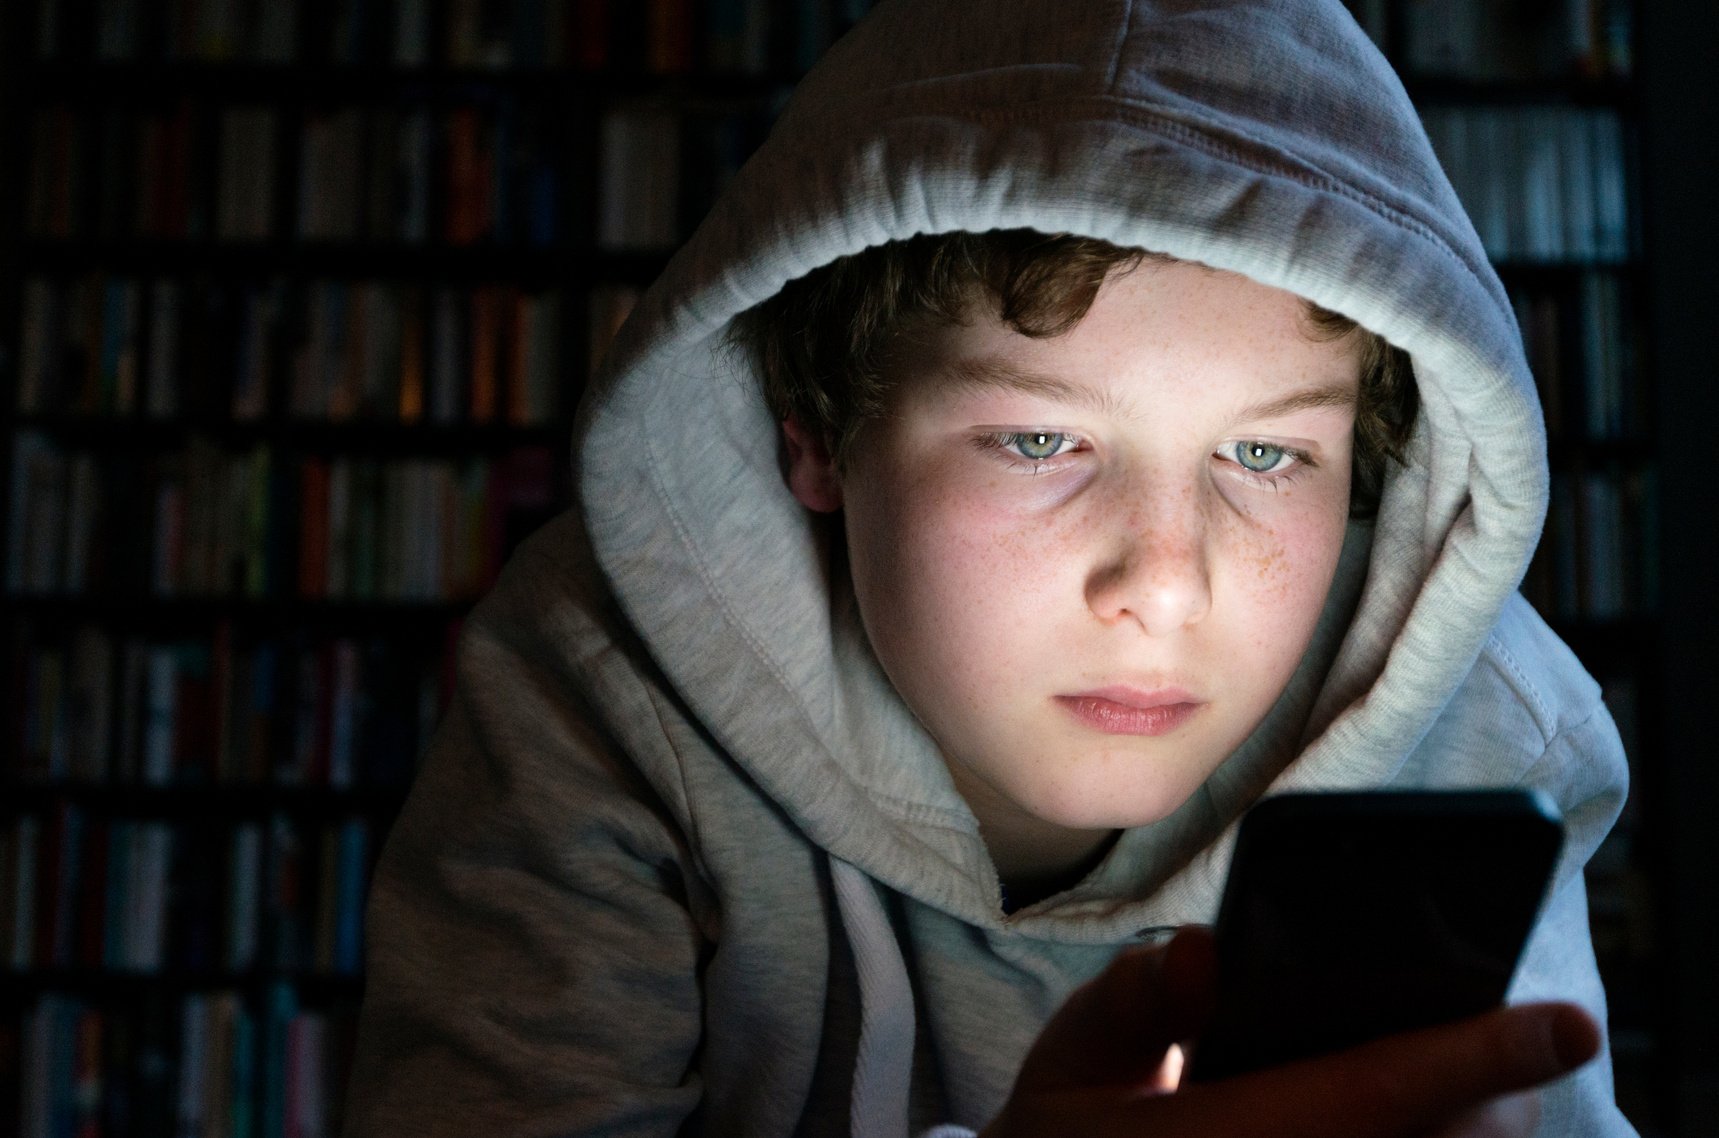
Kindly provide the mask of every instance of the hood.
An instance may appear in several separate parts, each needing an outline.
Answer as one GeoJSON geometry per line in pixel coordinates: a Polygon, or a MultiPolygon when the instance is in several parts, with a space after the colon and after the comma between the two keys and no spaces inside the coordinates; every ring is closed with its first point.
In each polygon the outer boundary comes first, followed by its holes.
{"type": "Polygon", "coordinates": [[[872,245],[921,233],[1023,227],[1091,236],[1240,273],[1348,316],[1411,354],[1422,406],[1403,466],[1392,465],[1376,522],[1352,524],[1335,586],[1309,656],[1266,722],[1173,817],[1123,835],[1100,868],[1072,891],[1006,920],[1022,932],[1075,941],[1110,939],[1147,925],[1211,919],[1237,815],[1265,788],[1387,785],[1464,677],[1525,568],[1542,524],[1547,481],[1542,420],[1510,306],[1396,76],[1337,0],[1081,2],[1077,19],[1068,0],[884,0],[802,82],[771,135],[634,310],[584,401],[577,436],[579,495],[596,556],[624,612],[689,708],[732,757],[816,844],[894,889],[980,926],[1001,925],[996,878],[973,820],[925,733],[873,662],[823,525],[791,496],[780,477],[777,430],[743,358],[723,341],[731,318],[817,266],[872,245]]]}

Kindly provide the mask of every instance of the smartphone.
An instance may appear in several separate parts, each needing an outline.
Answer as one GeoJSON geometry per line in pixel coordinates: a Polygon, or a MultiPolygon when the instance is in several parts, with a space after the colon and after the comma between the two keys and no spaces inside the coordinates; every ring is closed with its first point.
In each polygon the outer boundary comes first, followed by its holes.
{"type": "Polygon", "coordinates": [[[1189,1079],[1210,1080],[1347,1048],[1383,1035],[1466,1017],[1500,1005],[1549,885],[1563,842],[1563,821],[1547,796],[1532,790],[1339,792],[1291,793],[1264,799],[1243,818],[1215,929],[1218,987],[1214,1018],[1190,1055],[1189,1079]]]}

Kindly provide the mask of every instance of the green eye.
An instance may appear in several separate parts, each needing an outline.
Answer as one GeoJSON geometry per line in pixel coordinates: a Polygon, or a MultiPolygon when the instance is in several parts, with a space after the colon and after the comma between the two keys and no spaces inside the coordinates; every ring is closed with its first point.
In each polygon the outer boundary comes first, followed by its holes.
{"type": "Polygon", "coordinates": [[[1034,460],[1044,460],[1053,457],[1061,451],[1068,438],[1064,433],[1040,431],[1014,433],[1009,438],[1007,443],[1023,457],[1034,460]]]}
{"type": "Polygon", "coordinates": [[[1235,444],[1234,455],[1238,463],[1245,469],[1254,473],[1267,473],[1278,467],[1287,455],[1286,449],[1257,441],[1248,441],[1235,444]]]}

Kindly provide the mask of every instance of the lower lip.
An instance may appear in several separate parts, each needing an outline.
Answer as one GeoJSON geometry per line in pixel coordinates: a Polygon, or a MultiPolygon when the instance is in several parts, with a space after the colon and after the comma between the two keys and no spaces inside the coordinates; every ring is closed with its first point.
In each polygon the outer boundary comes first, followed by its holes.
{"type": "Polygon", "coordinates": [[[1074,717],[1093,729],[1109,734],[1140,736],[1161,736],[1177,730],[1204,705],[1197,703],[1185,702],[1146,707],[1138,707],[1095,696],[1062,696],[1057,699],[1074,717]]]}

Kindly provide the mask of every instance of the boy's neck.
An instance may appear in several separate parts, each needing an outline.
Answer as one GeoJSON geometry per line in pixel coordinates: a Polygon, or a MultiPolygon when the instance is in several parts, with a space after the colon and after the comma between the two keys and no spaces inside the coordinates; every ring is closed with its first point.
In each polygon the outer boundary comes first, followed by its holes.
{"type": "Polygon", "coordinates": [[[1100,831],[1100,840],[1077,861],[1054,872],[1042,874],[1017,873],[1012,875],[999,870],[999,880],[1003,912],[1009,914],[1029,906],[1074,886],[1096,867],[1108,853],[1121,830],[1100,831]]]}
{"type": "Polygon", "coordinates": [[[955,762],[946,761],[956,786],[979,822],[980,832],[1013,909],[1032,902],[1019,898],[1041,899],[1076,883],[1101,861],[1119,831],[1108,829],[1075,829],[1061,826],[1030,815],[955,762]]]}

